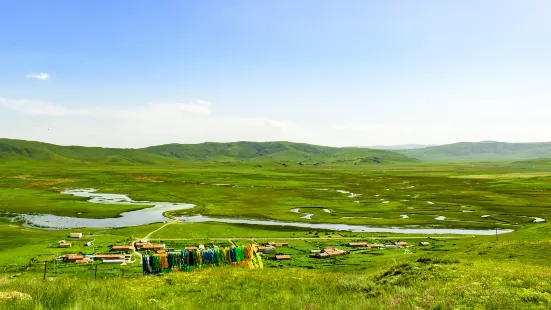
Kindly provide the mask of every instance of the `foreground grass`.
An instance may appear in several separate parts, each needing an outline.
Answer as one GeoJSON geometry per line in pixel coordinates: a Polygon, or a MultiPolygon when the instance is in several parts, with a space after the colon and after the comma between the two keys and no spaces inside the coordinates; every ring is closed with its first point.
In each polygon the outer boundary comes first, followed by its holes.
{"type": "Polygon", "coordinates": [[[248,309],[252,307],[264,309],[548,309],[551,305],[551,279],[547,276],[551,270],[547,267],[529,268],[524,263],[514,265],[482,260],[468,261],[445,258],[400,259],[386,266],[355,274],[329,273],[293,269],[283,270],[274,269],[252,270],[233,267],[208,269],[198,272],[128,279],[119,278],[100,280],[58,279],[49,280],[29,279],[0,279],[0,296],[19,293],[18,297],[0,299],[0,309],[194,309],[248,309]]]}
{"type": "MultiPolygon", "coordinates": [[[[498,237],[483,237],[434,241],[434,247],[412,249],[413,254],[407,255],[398,250],[371,257],[359,252],[326,260],[309,259],[309,265],[333,265],[328,269],[310,269],[303,265],[307,259],[301,257],[300,250],[312,247],[304,241],[291,241],[290,248],[281,248],[280,251],[293,253],[293,260],[289,262],[274,262],[266,260],[264,270],[254,270],[238,267],[213,267],[190,273],[174,273],[157,276],[116,277],[103,279],[64,277],[42,279],[38,274],[31,277],[16,277],[0,276],[0,309],[205,309],[248,309],[252,307],[264,309],[549,309],[551,305],[551,254],[548,250],[551,245],[551,224],[543,224],[498,237]]],[[[321,244],[339,241],[320,240],[321,244]]]]}

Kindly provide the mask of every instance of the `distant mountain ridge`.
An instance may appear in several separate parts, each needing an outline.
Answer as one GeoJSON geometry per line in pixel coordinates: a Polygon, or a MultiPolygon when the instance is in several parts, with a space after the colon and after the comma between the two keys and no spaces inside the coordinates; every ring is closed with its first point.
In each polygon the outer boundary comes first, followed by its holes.
{"type": "Polygon", "coordinates": [[[339,148],[281,141],[277,142],[246,142],[183,144],[169,144],[136,149],[104,148],[98,147],[64,146],[32,141],[8,139],[0,139],[0,161],[48,161],[73,163],[84,162],[114,163],[125,164],[177,164],[183,161],[194,162],[293,162],[299,164],[346,163],[353,164],[417,162],[417,160],[398,153],[382,150],[355,148],[339,148]]]}
{"type": "Polygon", "coordinates": [[[400,150],[396,151],[405,155],[425,161],[442,161],[495,160],[525,160],[543,158],[551,158],[551,142],[521,143],[513,143],[490,141],[484,141],[480,142],[463,142],[444,145],[434,146],[418,149],[400,150]]]}
{"type": "Polygon", "coordinates": [[[150,147],[142,149],[148,152],[168,157],[194,161],[283,161],[309,163],[326,162],[352,162],[356,163],[377,162],[413,162],[418,161],[398,153],[381,150],[350,148],[340,148],[282,141],[270,142],[242,142],[218,143],[209,142],[197,144],[170,144],[150,147]]]}
{"type": "Polygon", "coordinates": [[[378,149],[387,150],[398,150],[417,149],[424,148],[432,146],[436,146],[437,145],[427,144],[406,144],[402,145],[378,145],[361,147],[364,148],[378,149]]]}

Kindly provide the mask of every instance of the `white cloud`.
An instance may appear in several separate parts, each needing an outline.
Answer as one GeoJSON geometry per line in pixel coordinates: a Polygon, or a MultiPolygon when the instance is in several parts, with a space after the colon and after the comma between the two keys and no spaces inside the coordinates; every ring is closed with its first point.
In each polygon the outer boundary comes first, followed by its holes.
{"type": "Polygon", "coordinates": [[[36,79],[44,81],[49,80],[51,76],[50,75],[50,74],[42,72],[43,73],[29,73],[24,77],[29,78],[36,79]]]}
{"type": "Polygon", "coordinates": [[[408,123],[401,119],[390,122],[373,121],[355,122],[336,117],[334,121],[322,121],[306,123],[263,117],[246,117],[226,115],[222,116],[214,113],[213,105],[204,101],[180,102],[156,102],[126,107],[80,108],[62,106],[54,103],[27,99],[9,99],[0,97],[0,137],[35,140],[65,145],[105,146],[110,147],[142,147],[170,143],[198,143],[208,141],[218,142],[241,141],[279,141],[283,140],[335,146],[361,146],[382,144],[386,145],[416,143],[440,144],[461,141],[499,140],[504,141],[551,141],[550,125],[546,122],[535,121],[518,126],[509,122],[507,118],[499,118],[500,121],[464,123],[451,121],[441,122],[428,122],[424,119],[408,123]]]}
{"type": "Polygon", "coordinates": [[[72,109],[57,105],[52,103],[41,101],[25,99],[8,99],[0,97],[0,106],[5,108],[29,115],[59,116],[80,115],[85,115],[90,114],[90,110],[78,109],[72,109]]]}
{"type": "Polygon", "coordinates": [[[43,101],[26,99],[9,99],[0,97],[0,106],[23,114],[32,115],[38,115],[54,117],[59,116],[91,116],[139,121],[148,120],[164,120],[177,119],[192,116],[208,116],[211,112],[209,102],[200,101],[189,103],[168,103],[164,102],[147,104],[147,105],[124,109],[120,108],[101,108],[91,109],[69,108],[52,103],[43,101]]]}
{"type": "Polygon", "coordinates": [[[203,117],[211,115],[211,105],[209,102],[201,101],[196,101],[194,102],[158,102],[132,108],[103,109],[94,111],[94,114],[120,118],[127,120],[161,120],[165,121],[176,120],[191,117],[203,117]]]}
{"type": "Polygon", "coordinates": [[[265,118],[250,118],[213,116],[210,102],[205,101],[183,102],[160,102],[124,108],[93,108],[85,109],[64,107],[53,103],[26,99],[12,99],[0,98],[0,136],[43,141],[61,144],[89,145],[119,147],[139,147],[167,143],[196,143],[206,141],[225,141],[248,140],[254,141],[267,140],[288,140],[302,133],[306,130],[292,123],[265,118]],[[2,120],[3,109],[17,115],[21,120],[10,125],[10,119],[2,120]]]}

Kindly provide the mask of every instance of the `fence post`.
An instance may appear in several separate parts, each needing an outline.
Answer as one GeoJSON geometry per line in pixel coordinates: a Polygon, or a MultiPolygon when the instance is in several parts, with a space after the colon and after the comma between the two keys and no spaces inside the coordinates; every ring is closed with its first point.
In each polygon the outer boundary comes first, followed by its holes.
{"type": "Polygon", "coordinates": [[[96,263],[95,267],[94,278],[97,279],[97,272],[98,266],[96,263]]]}
{"type": "Polygon", "coordinates": [[[45,261],[44,264],[44,272],[43,279],[46,280],[47,270],[47,261],[45,261]]]}

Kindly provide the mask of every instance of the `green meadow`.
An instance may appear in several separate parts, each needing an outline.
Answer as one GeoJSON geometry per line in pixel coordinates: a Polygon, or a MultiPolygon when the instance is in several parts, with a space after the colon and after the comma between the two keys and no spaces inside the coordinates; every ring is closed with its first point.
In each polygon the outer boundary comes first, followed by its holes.
{"type": "Polygon", "coordinates": [[[538,159],[538,164],[494,161],[445,164],[424,162],[374,163],[356,165],[349,162],[335,162],[318,165],[289,161],[284,165],[272,161],[206,162],[182,161],[151,164],[118,164],[99,162],[68,162],[25,160],[0,161],[0,309],[123,309],[134,308],[163,309],[186,308],[243,309],[252,307],[268,309],[547,309],[551,307],[550,253],[551,227],[547,222],[535,223],[535,218],[551,219],[551,166],[538,159]],[[268,220],[291,222],[347,224],[383,227],[479,229],[483,230],[510,229],[515,232],[494,236],[380,233],[365,233],[294,227],[215,223],[168,222],[121,228],[83,228],[67,230],[51,230],[27,226],[16,214],[45,214],[89,218],[107,218],[148,206],[89,203],[86,198],[59,193],[64,189],[93,188],[102,193],[126,194],[134,200],[195,204],[194,208],[169,212],[165,216],[174,219],[180,216],[203,215],[211,217],[268,220]],[[175,249],[202,244],[209,246],[226,246],[275,241],[288,242],[289,246],[276,248],[276,253],[264,255],[264,270],[252,270],[242,267],[213,267],[187,273],[175,273],[143,277],[138,256],[134,254],[135,263],[123,267],[96,263],[82,266],[55,261],[55,257],[69,253],[108,253],[110,244],[127,244],[145,237],[175,249]],[[387,245],[397,241],[409,242],[410,248],[365,249],[348,247],[353,240],[387,245]],[[324,259],[308,258],[310,251],[328,246],[346,250],[350,254],[324,259]],[[61,249],[56,245],[73,230],[85,234],[69,249],[61,249]],[[274,254],[290,254],[292,260],[273,261],[274,254]],[[430,242],[429,246],[419,246],[420,241],[430,242]],[[314,214],[311,218],[301,218],[307,213],[314,214]],[[44,281],[44,263],[48,268],[44,281]]]}

